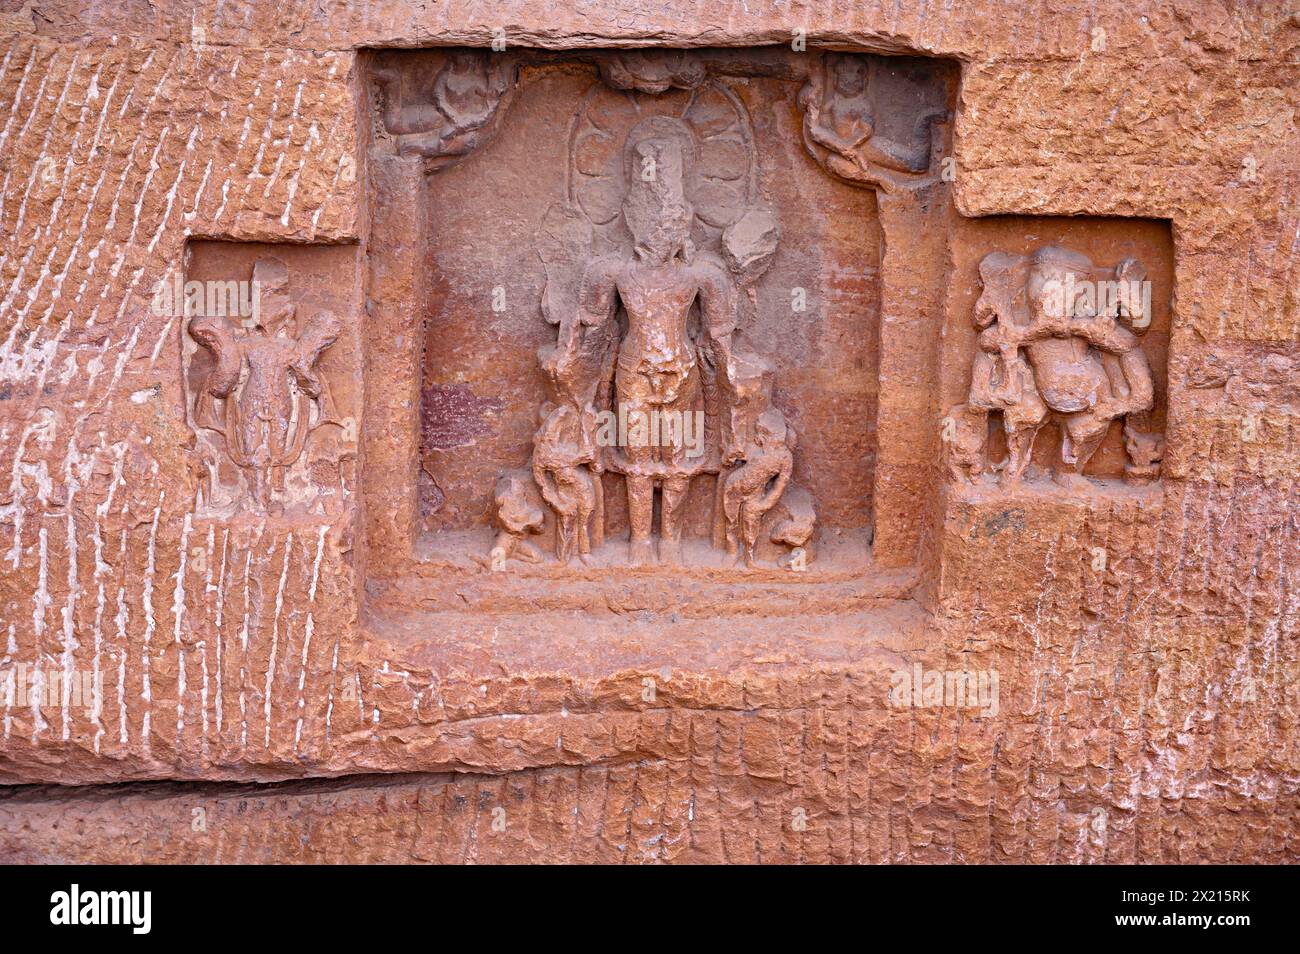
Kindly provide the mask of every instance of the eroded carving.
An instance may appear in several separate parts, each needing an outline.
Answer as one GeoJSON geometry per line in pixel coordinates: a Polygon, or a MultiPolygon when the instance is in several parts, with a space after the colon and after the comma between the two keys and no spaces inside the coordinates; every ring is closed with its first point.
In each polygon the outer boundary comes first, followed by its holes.
{"type": "Polygon", "coordinates": [[[757,419],[754,440],[741,448],[742,462],[725,477],[723,495],[728,554],[743,559],[747,565],[753,566],[761,521],[780,499],[789,481],[793,465],[793,458],[784,417],[778,409],[768,409],[757,419]]]}
{"type": "Polygon", "coordinates": [[[815,555],[813,540],[816,523],[816,509],[811,495],[802,487],[788,487],[778,507],[786,511],[786,516],[774,523],[770,536],[772,543],[789,548],[789,557],[785,565],[798,568],[804,567],[813,562],[815,555]]]}
{"type": "Polygon", "coordinates": [[[829,172],[849,182],[886,191],[914,188],[929,181],[933,128],[947,119],[947,109],[938,108],[923,109],[911,121],[910,138],[886,135],[878,127],[875,102],[870,91],[870,61],[856,54],[826,54],[800,93],[799,102],[804,111],[804,141],[811,155],[829,172]]]}
{"type": "Polygon", "coordinates": [[[544,516],[536,488],[526,472],[513,472],[502,475],[497,482],[494,495],[496,535],[487,560],[481,562],[498,569],[511,559],[533,564],[543,562],[543,553],[527,538],[542,531],[544,516]]]}
{"type": "Polygon", "coordinates": [[[1060,428],[1062,439],[1060,466],[1054,470],[1057,481],[1068,486],[1084,483],[1083,471],[1114,421],[1123,420],[1129,464],[1125,474],[1135,480],[1151,480],[1157,475],[1164,442],[1142,430],[1146,413],[1155,405],[1151,369],[1137,334],[1150,323],[1149,287],[1141,264],[1128,258],[1112,269],[1096,267],[1085,255],[1057,246],[1047,246],[1028,257],[997,252],[985,256],[979,267],[983,291],[975,307],[974,322],[980,330],[967,403],[952,409],[945,423],[950,468],[955,475],[973,480],[986,470],[988,414],[999,411],[1008,446],[1008,459],[1001,468],[1001,481],[1014,484],[1025,477],[1036,435],[1050,420],[1060,428]]]}
{"type": "MultiPolygon", "coordinates": [[[[771,369],[763,359],[736,345],[735,334],[757,306],[751,288],[775,255],[781,234],[773,215],[756,199],[748,118],[738,99],[691,68],[691,84],[700,86],[679,115],[643,115],[635,95],[614,94],[605,86],[594,86],[572,128],[568,201],[549,210],[538,249],[548,277],[540,311],[557,329],[557,342],[539,353],[551,396],[534,439],[532,474],[555,520],[557,559],[585,559],[604,542],[604,472],[621,475],[627,495],[629,563],[681,563],[684,509],[693,479],[714,479],[714,543],[753,566],[761,527],[788,487],[793,465],[793,432],[771,402],[771,369]]],[[[687,83],[645,79],[654,60],[633,59],[639,81],[623,79],[613,85],[658,90],[687,83]]],[[[803,516],[802,543],[811,535],[811,507],[803,516]]],[[[626,57],[617,57],[618,70],[631,70],[626,57]]]]}
{"type": "Polygon", "coordinates": [[[445,54],[427,87],[420,89],[412,73],[382,64],[372,71],[381,102],[380,113],[385,130],[395,139],[398,154],[424,157],[426,170],[432,172],[454,165],[491,140],[496,133],[516,85],[518,67],[511,57],[483,51],[459,50],[445,54]]]}
{"type": "Polygon", "coordinates": [[[601,58],[597,64],[602,80],[612,88],[647,93],[662,93],[672,88],[694,89],[703,83],[707,75],[705,65],[688,50],[629,50],[609,54],[601,58]]]}
{"type": "MultiPolygon", "coordinates": [[[[952,85],[937,81],[928,63],[844,54],[793,54],[776,48],[757,51],[629,50],[560,54],[543,51],[383,53],[374,62],[378,150],[424,157],[427,172],[445,168],[493,139],[511,105],[522,66],[577,98],[564,165],[564,192],[535,233],[545,276],[541,313],[556,330],[555,344],[538,352],[546,395],[514,403],[490,443],[508,468],[520,464],[521,414],[539,413],[528,466],[546,517],[543,533],[557,560],[609,565],[623,560],[621,544],[602,554],[607,527],[629,527],[626,557],[633,564],[688,561],[708,564],[769,562],[786,548],[802,568],[811,553],[818,508],[792,482],[802,466],[826,513],[843,517],[844,503],[825,495],[832,470],[813,467],[827,448],[811,446],[808,461],[799,458],[793,424],[809,413],[814,424],[825,419],[823,392],[803,407],[790,386],[792,365],[821,344],[805,342],[801,325],[784,354],[772,333],[788,315],[804,311],[809,277],[821,282],[801,261],[782,261],[782,274],[803,278],[784,291],[798,306],[758,294],[764,276],[781,246],[781,225],[759,192],[754,132],[744,103],[784,83],[783,102],[802,107],[804,147],[835,177],[864,188],[912,190],[934,181],[931,143],[946,114],[952,85]],[[781,415],[772,401],[773,366],[781,368],[781,415]],[[783,503],[792,494],[805,496],[795,513],[783,503]],[[714,555],[689,541],[706,533],[714,555]],[[747,327],[761,346],[745,341],[747,327]]],[[[455,511],[422,506],[428,533],[460,532],[480,525],[491,505],[484,497],[481,464],[456,458],[447,465],[461,489],[455,511]]],[[[870,480],[871,455],[842,465],[858,481],[870,480]]],[[[511,302],[492,311],[515,314],[518,281],[510,280],[511,302]]],[[[833,390],[845,390],[841,368],[827,375],[833,390]]],[[[446,297],[468,304],[464,281],[446,297]]],[[[420,450],[431,459],[439,448],[424,435],[420,450]]],[[[870,423],[858,423],[862,441],[874,440],[870,423]]],[[[868,410],[875,399],[864,393],[851,399],[868,410]]],[[[518,348],[509,350],[512,374],[520,370],[518,348]]],[[[429,485],[440,462],[424,459],[429,485]]],[[[531,85],[522,121],[532,123],[531,85]]],[[[484,382],[481,353],[472,374],[484,382]]],[[[788,190],[765,185],[782,202],[788,190]]],[[[462,544],[449,536],[449,553],[462,544]]]]}
{"type": "MultiPolygon", "coordinates": [[[[277,495],[285,490],[285,473],[300,459],[311,433],[327,422],[339,423],[327,380],[318,372],[317,361],[339,336],[340,324],[333,314],[323,310],[304,317],[291,299],[288,269],[279,258],[261,258],[253,268],[253,292],[259,304],[255,314],[236,323],[227,315],[202,315],[191,318],[188,327],[191,336],[209,356],[194,389],[192,419],[194,426],[220,435],[222,450],[242,475],[243,487],[236,502],[238,509],[274,514],[283,508],[277,495]]],[[[201,464],[200,503],[210,504],[215,483],[213,475],[221,462],[208,459],[201,464]]]]}

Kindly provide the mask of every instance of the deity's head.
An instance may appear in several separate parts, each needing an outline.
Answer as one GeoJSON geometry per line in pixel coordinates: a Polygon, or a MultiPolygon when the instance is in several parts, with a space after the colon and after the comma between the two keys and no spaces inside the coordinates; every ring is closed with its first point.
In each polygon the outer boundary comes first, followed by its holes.
{"type": "Polygon", "coordinates": [[[639,259],[653,265],[663,265],[678,257],[688,258],[693,211],[685,195],[684,157],[681,143],[672,138],[651,137],[636,142],[630,151],[628,190],[622,205],[623,216],[635,242],[635,251],[639,259]]]}
{"type": "Polygon", "coordinates": [[[450,82],[456,82],[461,85],[468,82],[486,86],[488,71],[488,60],[482,53],[476,50],[459,50],[450,54],[443,69],[438,72],[434,82],[435,95],[442,97],[441,89],[450,82]]]}
{"type": "Polygon", "coordinates": [[[254,294],[257,305],[257,324],[269,333],[275,333],[293,313],[293,306],[289,291],[289,277],[287,268],[283,261],[275,258],[261,258],[255,263],[253,271],[254,294]]]}
{"type": "Polygon", "coordinates": [[[1047,246],[1037,251],[1032,258],[1026,286],[1028,305],[1034,317],[1064,318],[1075,317],[1077,300],[1089,286],[1093,269],[1091,261],[1085,255],[1057,246],[1047,246]]]}
{"type": "Polygon", "coordinates": [[[846,97],[855,97],[865,92],[867,84],[867,69],[865,61],[856,56],[848,55],[842,55],[835,58],[832,68],[832,80],[835,91],[838,95],[846,97]]]}

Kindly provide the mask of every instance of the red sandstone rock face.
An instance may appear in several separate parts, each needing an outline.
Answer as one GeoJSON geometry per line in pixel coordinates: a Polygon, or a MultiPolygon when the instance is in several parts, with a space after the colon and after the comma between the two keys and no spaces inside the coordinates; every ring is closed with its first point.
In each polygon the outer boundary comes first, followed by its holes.
{"type": "MultiPolygon", "coordinates": [[[[0,856],[15,861],[1291,861],[1296,859],[1299,375],[1296,19],[1273,4],[1242,12],[1201,4],[925,4],[759,11],[613,2],[581,13],[526,5],[10,4],[0,9],[0,856]],[[752,570],[713,555],[711,477],[693,478],[684,566],[627,567],[619,551],[555,561],[556,512],[536,527],[500,516],[500,473],[530,473],[540,408],[548,396],[537,349],[557,342],[539,301],[551,276],[536,237],[550,194],[562,199],[574,101],[602,83],[647,107],[717,82],[736,93],[752,126],[756,189],[780,229],[770,266],[751,283],[738,258],[718,258],[756,311],[738,336],[776,365],[772,403],[794,424],[793,480],[816,508],[815,560],[792,572],[766,541],[752,570]],[[1123,480],[1130,450],[1117,418],[1085,470],[1088,483],[1058,487],[1059,438],[1042,432],[1029,479],[964,481],[951,472],[961,441],[945,443],[944,417],[970,400],[981,261],[1061,245],[1113,270],[1127,257],[1153,282],[1150,328],[1139,337],[1154,382],[1154,408],[1143,426],[1164,441],[1155,479],[1123,480]],[[186,316],[154,305],[159,285],[184,280],[253,280],[260,261],[282,261],[291,307],[274,325],[229,323],[205,338],[186,316]],[[863,106],[836,88],[829,48],[905,58],[923,79],[863,106]],[[434,91],[443,55],[427,46],[487,47],[499,23],[517,74],[434,91]],[[939,103],[925,160],[874,147],[939,103]],[[433,111],[393,120],[375,83],[388,67],[433,111]],[[498,534],[527,535],[543,559],[493,569],[498,534]],[[604,51],[626,46],[711,49],[624,59],[604,51]],[[808,312],[777,314],[794,285],[813,291],[808,312]],[[493,312],[492,288],[505,287],[506,311],[493,312]],[[477,110],[484,96],[505,99],[497,112],[477,110]]],[[[628,521],[622,475],[601,477],[609,502],[607,547],[625,546],[628,521]]],[[[889,57],[871,60],[872,90],[903,66],[889,57]]],[[[1005,440],[995,418],[987,462],[1001,461],[1005,440]]]]}

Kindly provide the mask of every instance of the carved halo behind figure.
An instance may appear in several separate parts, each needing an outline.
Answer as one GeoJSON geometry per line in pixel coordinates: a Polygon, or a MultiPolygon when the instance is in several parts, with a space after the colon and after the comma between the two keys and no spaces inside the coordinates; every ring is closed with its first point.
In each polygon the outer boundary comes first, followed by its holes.
{"type": "Polygon", "coordinates": [[[753,134],[748,114],[734,93],[713,79],[695,89],[655,95],[610,89],[603,83],[595,83],[585,97],[570,127],[567,190],[570,206],[587,218],[610,247],[625,245],[620,215],[629,177],[639,173],[633,167],[632,151],[636,143],[650,136],[669,137],[681,143],[686,165],[686,195],[694,210],[696,222],[694,237],[701,246],[716,245],[723,229],[737,222],[756,202],[756,170],[753,160],[753,134]]]}

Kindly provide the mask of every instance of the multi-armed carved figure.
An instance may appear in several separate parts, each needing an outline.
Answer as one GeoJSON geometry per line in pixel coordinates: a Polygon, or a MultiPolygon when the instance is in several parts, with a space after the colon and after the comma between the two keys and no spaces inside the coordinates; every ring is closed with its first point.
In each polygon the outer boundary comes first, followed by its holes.
{"type": "Polygon", "coordinates": [[[290,294],[287,268],[279,259],[260,259],[253,269],[253,289],[258,301],[258,318],[247,328],[237,328],[224,316],[193,317],[188,327],[193,338],[211,353],[214,360],[199,386],[194,409],[195,424],[222,434],[228,456],[245,473],[249,496],[262,513],[278,507],[272,492],[284,491],[286,471],[300,458],[311,430],[336,417],[326,381],[315,368],[321,353],[337,339],[341,326],[330,312],[316,313],[301,330],[290,294]]]}
{"type": "Polygon", "coordinates": [[[1028,258],[996,252],[984,257],[979,268],[984,290],[976,305],[974,319],[980,330],[968,402],[950,415],[956,424],[949,441],[954,468],[973,478],[983,467],[984,421],[989,411],[1001,411],[1009,452],[1002,479],[1012,482],[1021,480],[1029,463],[1034,439],[1043,425],[1053,418],[1061,429],[1063,469],[1056,478],[1067,486],[1078,482],[1113,421],[1150,410],[1155,400],[1151,370],[1136,335],[1120,322],[1121,317],[1139,329],[1149,324],[1148,302],[1142,291],[1146,273],[1134,259],[1123,260],[1113,271],[1097,269],[1085,255],[1050,245],[1028,258]]]}

